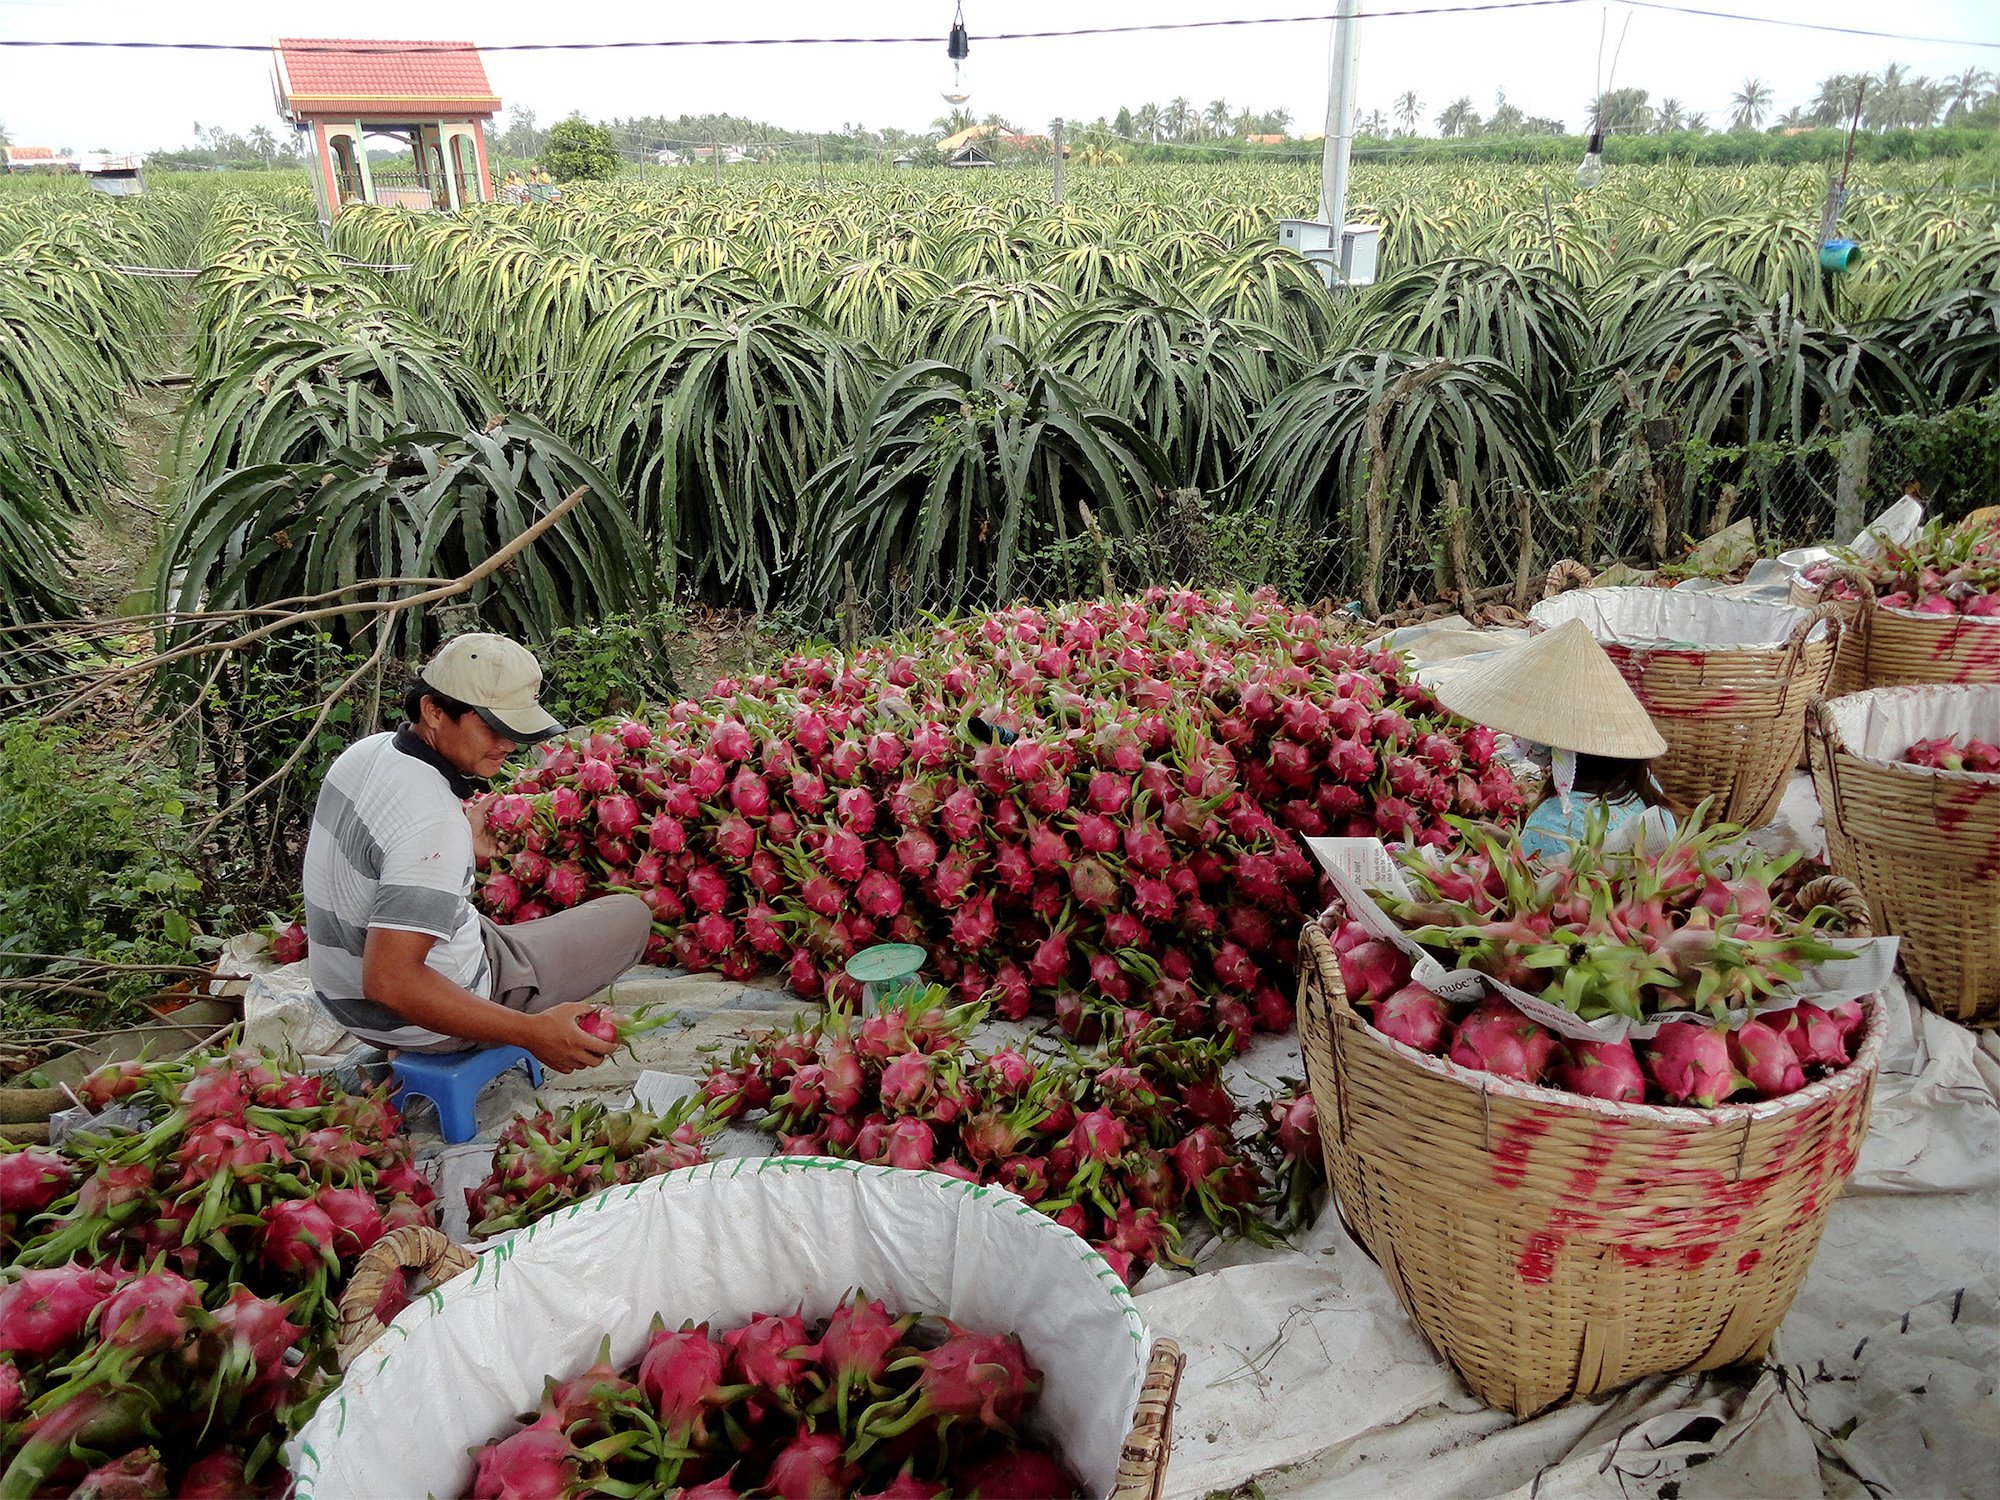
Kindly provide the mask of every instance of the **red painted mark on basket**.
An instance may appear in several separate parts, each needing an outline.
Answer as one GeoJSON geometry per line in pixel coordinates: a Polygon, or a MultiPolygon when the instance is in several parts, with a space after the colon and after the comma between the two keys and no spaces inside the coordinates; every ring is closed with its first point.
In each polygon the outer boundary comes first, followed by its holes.
{"type": "Polygon", "coordinates": [[[1711,1241],[1690,1246],[1684,1251],[1685,1263],[1690,1270],[1698,1268],[1715,1255],[1720,1248],[1718,1243],[1711,1241]]]}
{"type": "Polygon", "coordinates": [[[1517,1187],[1524,1178],[1528,1159],[1536,1142],[1549,1130],[1551,1122],[1545,1115],[1532,1114],[1504,1128],[1492,1151],[1491,1172],[1496,1183],[1503,1188],[1517,1187]]]}
{"type": "Polygon", "coordinates": [[[1986,799],[1989,788],[1973,786],[1952,788],[1934,807],[1934,822],[1941,833],[1948,835],[1955,833],[1979,808],[1986,799]]]}
{"type": "Polygon", "coordinates": [[[1537,1231],[1527,1237],[1517,1263],[1517,1273],[1524,1281],[1534,1284],[1546,1284],[1552,1281],[1555,1260],[1565,1244],[1562,1236],[1537,1231]]]}
{"type": "Polygon", "coordinates": [[[1642,1268],[1664,1263],[1672,1259],[1677,1252],[1671,1247],[1652,1247],[1629,1244],[1620,1244],[1614,1247],[1620,1259],[1628,1266],[1642,1268]]]}
{"type": "Polygon", "coordinates": [[[1735,1273],[1738,1277],[1747,1275],[1761,1260],[1761,1251],[1754,1248],[1743,1253],[1736,1262],[1735,1273]]]}
{"type": "Polygon", "coordinates": [[[1588,1200],[1594,1195],[1604,1169],[1616,1152],[1620,1132],[1617,1128],[1609,1129],[1599,1127],[1594,1131],[1585,1149],[1581,1163],[1571,1173],[1565,1188],[1565,1197],[1577,1200],[1588,1200]]]}

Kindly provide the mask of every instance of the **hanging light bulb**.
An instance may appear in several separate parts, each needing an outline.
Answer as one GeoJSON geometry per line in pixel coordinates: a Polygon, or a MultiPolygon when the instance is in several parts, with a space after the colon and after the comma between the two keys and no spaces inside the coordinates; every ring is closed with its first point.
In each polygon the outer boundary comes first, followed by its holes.
{"type": "Polygon", "coordinates": [[[969,40],[960,4],[948,37],[947,54],[952,63],[952,85],[941,94],[945,101],[955,106],[964,104],[969,97],[969,83],[965,75],[965,64],[969,56],[969,40]]]}
{"type": "Polygon", "coordinates": [[[1576,172],[1577,186],[1581,189],[1594,189],[1601,181],[1603,170],[1603,135],[1601,129],[1594,129],[1584,157],[1576,172]]]}

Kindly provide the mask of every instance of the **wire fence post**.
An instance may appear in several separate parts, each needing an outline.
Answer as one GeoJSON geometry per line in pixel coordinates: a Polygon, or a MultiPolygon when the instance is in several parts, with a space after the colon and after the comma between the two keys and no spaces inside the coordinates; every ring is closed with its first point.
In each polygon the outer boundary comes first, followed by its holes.
{"type": "Polygon", "coordinates": [[[1594,566],[1598,522],[1608,478],[1603,467],[1602,448],[1602,418],[1594,415],[1590,421],[1591,474],[1586,494],[1584,513],[1579,531],[1578,558],[1587,566],[1594,566]]]}
{"type": "Polygon", "coordinates": [[[1863,497],[1866,493],[1872,436],[1870,428],[1861,424],[1843,436],[1840,445],[1833,524],[1833,535],[1838,540],[1850,539],[1858,535],[1863,524],[1863,497]]]}
{"type": "Polygon", "coordinates": [[[1065,120],[1059,117],[1053,123],[1053,204],[1059,208],[1064,204],[1065,153],[1065,120]]]}
{"type": "Polygon", "coordinates": [[[720,169],[721,161],[719,141],[712,139],[711,147],[712,184],[717,188],[720,184],[720,169]]]}

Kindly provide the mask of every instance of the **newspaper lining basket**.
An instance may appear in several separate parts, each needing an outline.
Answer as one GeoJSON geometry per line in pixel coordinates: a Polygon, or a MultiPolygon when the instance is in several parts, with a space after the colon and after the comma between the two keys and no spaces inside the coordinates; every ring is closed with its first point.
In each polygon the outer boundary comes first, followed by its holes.
{"type": "Polygon", "coordinates": [[[1838,631],[1837,610],[1824,606],[1804,610],[1670,591],[1636,589],[1568,590],[1536,605],[1530,613],[1531,628],[1546,628],[1572,617],[1584,617],[1650,715],[1669,748],[1652,769],[1667,797],[1687,808],[1713,797],[1715,818],[1754,828],[1770,821],[1777,812],[1792,771],[1801,763],[1806,702],[1824,691],[1834,660],[1838,631]],[[1766,643],[1641,646],[1604,638],[1621,614],[1651,613],[1669,607],[1716,625],[1712,640],[1726,640],[1724,620],[1759,620],[1774,632],[1766,643]]]}
{"type": "Polygon", "coordinates": [[[1300,939],[1300,1027],[1328,1168],[1344,1224],[1373,1258],[1424,1337],[1484,1403],[1523,1416],[1662,1372],[1714,1368],[1761,1358],[1807,1273],[1832,1202],[1852,1171],[1866,1127],[1886,1022],[1882,1006],[1871,1003],[1865,1036],[1850,1066],[1786,1098],[1708,1110],[1613,1103],[1518,1083],[1426,1056],[1377,1034],[1348,1003],[1329,938],[1310,922],[1300,939]]]}
{"type": "MultiPolygon", "coordinates": [[[[1845,673],[1838,673],[1828,695],[1836,697],[1872,688],[1929,683],[2000,683],[2000,618],[1918,614],[1910,610],[1882,608],[1871,581],[1853,569],[1833,569],[1825,582],[1841,581],[1853,587],[1861,597],[1855,601],[1836,601],[1831,607],[1851,611],[1854,627],[1840,649],[1851,664],[1845,673]]],[[[1793,593],[1804,591],[1796,581],[1793,593]]]]}
{"type": "Polygon", "coordinates": [[[1901,936],[1900,962],[1919,1001],[1952,1020],[1974,1027],[2000,1026],[2000,776],[1930,769],[1899,762],[1900,753],[1916,740],[1946,733],[1979,733],[2000,739],[2000,684],[1933,684],[1874,689],[1812,705],[1808,746],[1833,869],[1857,885],[1868,902],[1874,928],[1901,936]]]}

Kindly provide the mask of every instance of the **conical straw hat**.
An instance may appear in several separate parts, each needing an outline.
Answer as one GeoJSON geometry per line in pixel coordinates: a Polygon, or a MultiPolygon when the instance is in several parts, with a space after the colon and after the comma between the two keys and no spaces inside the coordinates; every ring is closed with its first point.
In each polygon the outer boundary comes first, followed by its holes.
{"type": "Polygon", "coordinates": [[[1651,759],[1665,753],[1668,746],[1607,653],[1581,620],[1572,619],[1496,656],[1491,663],[1460,674],[1438,688],[1436,697],[1453,713],[1496,730],[1571,752],[1621,759],[1651,759]]]}

